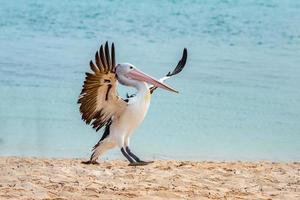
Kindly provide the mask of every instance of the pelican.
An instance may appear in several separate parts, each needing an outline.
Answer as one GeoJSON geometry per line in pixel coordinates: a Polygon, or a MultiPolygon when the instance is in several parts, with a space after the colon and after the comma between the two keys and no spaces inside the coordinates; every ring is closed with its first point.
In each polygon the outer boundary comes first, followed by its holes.
{"type": "Polygon", "coordinates": [[[95,64],[91,59],[90,64],[91,72],[86,73],[86,77],[78,100],[79,108],[83,121],[93,126],[96,131],[104,128],[103,135],[97,144],[93,147],[92,154],[89,160],[82,163],[87,164],[98,164],[97,159],[107,151],[113,148],[118,147],[132,166],[141,165],[145,165],[153,161],[144,161],[131,152],[129,146],[130,138],[135,129],[139,126],[144,119],[149,107],[152,93],[158,88],[177,93],[179,92],[164,83],[166,79],[181,72],[186,63],[187,55],[187,50],[184,48],[182,57],[175,69],[164,77],[158,80],[137,69],[134,65],[127,63],[116,64],[115,59],[115,50],[114,43],[112,43],[110,53],[108,42],[102,45],[95,55],[95,64]],[[133,95],[127,95],[124,99],[119,96],[117,90],[118,83],[126,86],[135,88],[137,92],[133,95]]]}

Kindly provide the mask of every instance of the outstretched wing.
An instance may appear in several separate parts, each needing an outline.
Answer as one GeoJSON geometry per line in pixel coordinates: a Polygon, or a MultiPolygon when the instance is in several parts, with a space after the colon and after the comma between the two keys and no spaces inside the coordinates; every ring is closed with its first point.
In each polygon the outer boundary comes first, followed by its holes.
{"type": "Polygon", "coordinates": [[[91,124],[97,131],[105,125],[114,117],[118,117],[123,111],[128,104],[120,98],[117,93],[117,85],[118,83],[115,72],[115,52],[114,45],[112,42],[111,51],[111,57],[109,50],[108,42],[106,42],[104,49],[101,44],[100,50],[96,52],[95,57],[95,65],[91,59],[90,63],[90,67],[93,73],[86,73],[86,76],[78,102],[80,105],[80,111],[82,115],[82,119],[88,124],[91,124]]]}
{"type": "MultiPolygon", "coordinates": [[[[163,82],[172,76],[177,74],[181,72],[183,69],[186,63],[187,57],[187,50],[188,49],[184,48],[183,53],[181,60],[180,60],[175,68],[171,73],[171,71],[164,77],[160,79],[158,79],[162,82],[163,82]]],[[[152,94],[157,87],[153,86],[151,87],[150,88],[150,93],[152,94]]]]}

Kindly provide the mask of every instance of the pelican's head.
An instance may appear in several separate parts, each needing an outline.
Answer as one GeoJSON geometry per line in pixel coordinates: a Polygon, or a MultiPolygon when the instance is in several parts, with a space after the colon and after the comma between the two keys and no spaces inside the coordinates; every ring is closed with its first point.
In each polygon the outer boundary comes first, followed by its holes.
{"type": "Polygon", "coordinates": [[[121,63],[123,64],[118,64],[116,67],[116,72],[118,79],[119,82],[124,85],[129,86],[135,86],[141,83],[141,82],[145,82],[147,83],[166,90],[178,93],[179,92],[175,90],[169,86],[146,74],[139,70],[133,65],[129,63],[121,63]]]}

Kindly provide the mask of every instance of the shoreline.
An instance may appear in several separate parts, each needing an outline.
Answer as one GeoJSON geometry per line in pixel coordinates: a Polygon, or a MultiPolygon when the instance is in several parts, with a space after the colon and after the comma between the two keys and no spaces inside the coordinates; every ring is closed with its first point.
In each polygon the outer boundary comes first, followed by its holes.
{"type": "Polygon", "coordinates": [[[100,199],[219,199],[300,199],[300,162],[244,161],[189,161],[157,160],[153,163],[145,166],[130,167],[126,161],[120,160],[99,160],[99,165],[84,165],[80,163],[83,159],[74,159],[23,157],[0,157],[0,199],[100,199]]]}

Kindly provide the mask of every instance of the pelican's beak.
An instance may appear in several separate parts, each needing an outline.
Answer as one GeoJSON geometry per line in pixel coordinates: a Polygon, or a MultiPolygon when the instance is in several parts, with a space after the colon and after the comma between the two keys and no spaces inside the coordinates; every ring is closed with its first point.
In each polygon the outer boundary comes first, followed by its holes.
{"type": "Polygon", "coordinates": [[[128,73],[127,76],[135,80],[142,81],[146,82],[155,86],[166,90],[178,93],[179,92],[169,86],[163,83],[148,75],[144,73],[139,70],[135,69],[134,69],[128,73]]]}

